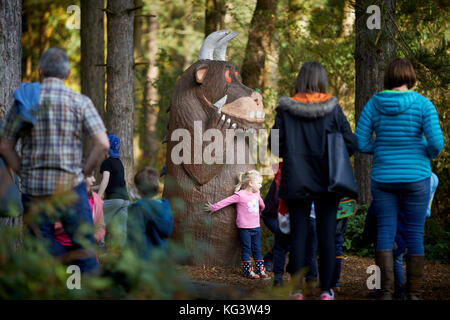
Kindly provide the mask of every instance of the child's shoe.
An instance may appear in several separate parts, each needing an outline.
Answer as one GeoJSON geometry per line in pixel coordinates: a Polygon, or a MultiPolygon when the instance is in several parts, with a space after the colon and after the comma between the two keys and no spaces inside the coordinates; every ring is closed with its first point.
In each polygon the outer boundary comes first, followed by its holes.
{"type": "Polygon", "coordinates": [[[333,289],[330,289],[329,292],[325,291],[321,293],[320,298],[320,300],[335,300],[335,295],[333,289]]]}
{"type": "Polygon", "coordinates": [[[243,269],[244,275],[246,278],[253,279],[259,279],[260,277],[260,276],[254,273],[252,266],[251,261],[244,261],[243,264],[243,269]]]}
{"type": "Polygon", "coordinates": [[[304,297],[301,290],[293,292],[292,293],[291,291],[289,295],[291,299],[296,300],[304,300],[304,297]]]}
{"type": "Polygon", "coordinates": [[[275,275],[273,283],[273,287],[280,287],[283,285],[282,274],[281,276],[279,275],[275,275]]]}
{"type": "Polygon", "coordinates": [[[270,277],[266,272],[266,270],[264,266],[264,260],[256,260],[255,262],[256,268],[256,272],[259,276],[260,278],[265,279],[270,279],[270,277]]]}

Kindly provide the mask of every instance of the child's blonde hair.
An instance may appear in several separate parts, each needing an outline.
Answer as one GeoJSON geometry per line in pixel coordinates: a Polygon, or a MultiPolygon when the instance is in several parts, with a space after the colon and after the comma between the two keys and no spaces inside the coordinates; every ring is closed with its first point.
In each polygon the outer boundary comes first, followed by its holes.
{"type": "Polygon", "coordinates": [[[235,188],[235,192],[247,187],[250,181],[253,181],[253,179],[258,178],[262,178],[261,174],[256,170],[250,170],[248,171],[239,173],[237,186],[236,184],[235,188]]]}

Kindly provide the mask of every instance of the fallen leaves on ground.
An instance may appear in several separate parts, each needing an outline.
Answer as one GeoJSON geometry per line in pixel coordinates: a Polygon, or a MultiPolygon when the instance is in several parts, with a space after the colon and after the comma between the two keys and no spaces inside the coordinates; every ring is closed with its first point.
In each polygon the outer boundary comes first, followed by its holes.
{"type": "MultiPolygon", "coordinates": [[[[190,276],[192,280],[214,283],[224,284],[245,289],[249,293],[249,297],[270,298],[276,290],[272,290],[273,278],[273,273],[269,272],[271,279],[249,279],[242,277],[242,267],[225,267],[185,266],[178,267],[190,276]]],[[[369,292],[366,282],[371,273],[367,273],[367,268],[375,263],[372,258],[352,256],[346,256],[343,261],[342,267],[340,292],[335,295],[338,300],[362,300],[371,299],[367,296],[369,292]]],[[[427,261],[425,264],[425,273],[422,298],[425,300],[450,300],[450,265],[436,263],[427,261]]],[[[290,275],[285,274],[284,278],[287,286],[289,286],[290,275]]],[[[288,299],[288,293],[285,298],[288,299]]]]}

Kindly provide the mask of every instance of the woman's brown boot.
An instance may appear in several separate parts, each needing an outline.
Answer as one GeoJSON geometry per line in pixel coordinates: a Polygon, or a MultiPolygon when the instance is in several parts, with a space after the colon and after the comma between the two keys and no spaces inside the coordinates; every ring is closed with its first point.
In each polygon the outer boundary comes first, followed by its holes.
{"type": "Polygon", "coordinates": [[[406,286],[406,298],[409,300],[421,300],[420,298],[422,285],[422,281],[424,276],[424,255],[412,255],[408,254],[406,260],[407,281],[406,286]]]}
{"type": "Polygon", "coordinates": [[[394,289],[394,280],[393,257],[393,250],[377,250],[375,253],[375,257],[376,265],[380,268],[381,276],[381,290],[380,295],[376,298],[379,300],[392,300],[393,293],[394,289]]]}

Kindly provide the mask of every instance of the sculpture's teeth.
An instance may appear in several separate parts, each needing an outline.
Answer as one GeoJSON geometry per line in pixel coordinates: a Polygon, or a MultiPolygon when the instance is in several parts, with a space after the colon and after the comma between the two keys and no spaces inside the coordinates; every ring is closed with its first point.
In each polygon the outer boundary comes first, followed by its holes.
{"type": "Polygon", "coordinates": [[[231,127],[234,129],[235,129],[237,125],[235,124],[237,123],[233,123],[231,127]]]}
{"type": "Polygon", "coordinates": [[[230,124],[231,120],[229,117],[226,122],[228,124],[230,124]]]}
{"type": "Polygon", "coordinates": [[[256,114],[256,118],[258,119],[262,117],[260,116],[262,116],[260,111],[257,111],[256,114]]]}
{"type": "Polygon", "coordinates": [[[249,114],[249,118],[252,119],[255,117],[255,112],[253,111],[252,110],[249,114]]]}
{"type": "Polygon", "coordinates": [[[227,98],[227,95],[224,96],[213,104],[214,106],[218,108],[218,112],[220,113],[222,108],[226,102],[227,98]]]}
{"type": "Polygon", "coordinates": [[[265,112],[262,112],[262,118],[265,118],[265,112]]]}
{"type": "Polygon", "coordinates": [[[221,120],[221,121],[225,121],[225,115],[222,115],[221,120]]]}

